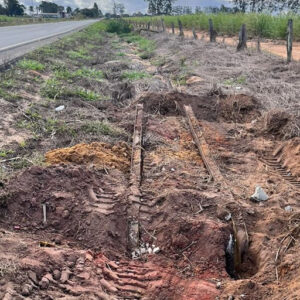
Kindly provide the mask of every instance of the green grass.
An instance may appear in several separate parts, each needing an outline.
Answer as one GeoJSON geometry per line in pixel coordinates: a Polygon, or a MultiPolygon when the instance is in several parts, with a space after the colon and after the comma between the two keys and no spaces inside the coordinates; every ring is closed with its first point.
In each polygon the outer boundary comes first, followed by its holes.
{"type": "MultiPolygon", "coordinates": [[[[259,35],[264,38],[279,39],[285,39],[286,37],[288,19],[291,18],[294,20],[294,36],[295,40],[300,40],[300,15],[289,14],[275,15],[251,13],[241,14],[243,13],[231,14],[224,13],[216,14],[208,14],[203,13],[199,14],[179,16],[184,28],[191,29],[194,27],[198,30],[203,30],[208,31],[210,17],[213,21],[214,27],[219,35],[228,35],[233,36],[238,34],[242,24],[246,24],[249,36],[257,36],[259,35]]],[[[158,24],[162,17],[137,17],[135,18],[127,18],[131,21],[145,24],[150,21],[153,24],[158,24]]],[[[173,22],[177,28],[178,26],[178,16],[165,16],[163,18],[167,27],[170,27],[173,22]]]]}
{"type": "Polygon", "coordinates": [[[101,95],[93,91],[89,90],[82,89],[78,89],[75,93],[75,94],[84,100],[89,101],[97,101],[102,99],[101,95]]]}
{"type": "Polygon", "coordinates": [[[91,56],[88,55],[88,51],[82,47],[82,48],[75,50],[67,51],[67,54],[70,59],[76,60],[80,59],[87,60],[91,59],[91,56]]]}
{"type": "Polygon", "coordinates": [[[126,41],[129,44],[134,44],[138,49],[139,54],[142,59],[148,59],[152,57],[153,57],[154,51],[156,46],[155,42],[147,39],[139,35],[133,34],[127,34],[125,35],[121,35],[121,36],[125,42],[126,41]]]}
{"type": "Polygon", "coordinates": [[[148,78],[150,75],[144,72],[134,71],[126,71],[122,73],[122,79],[127,79],[131,81],[140,80],[138,79],[148,78]]]}
{"type": "Polygon", "coordinates": [[[112,126],[112,125],[107,122],[93,121],[94,122],[89,122],[81,126],[80,131],[82,131],[88,134],[100,134],[112,136],[118,136],[121,134],[121,130],[112,126]]]}
{"type": "Polygon", "coordinates": [[[22,59],[24,60],[19,61],[17,65],[18,67],[22,69],[27,70],[43,71],[45,68],[45,66],[41,63],[35,60],[26,59],[22,59]]]}
{"type": "Polygon", "coordinates": [[[247,79],[245,76],[241,76],[237,78],[231,78],[224,81],[224,85],[229,86],[242,85],[246,83],[247,79]]]}

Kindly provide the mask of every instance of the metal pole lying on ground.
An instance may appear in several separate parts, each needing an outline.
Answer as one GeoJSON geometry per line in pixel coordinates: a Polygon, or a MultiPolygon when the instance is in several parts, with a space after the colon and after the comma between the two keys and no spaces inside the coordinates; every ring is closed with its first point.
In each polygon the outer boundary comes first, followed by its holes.
{"type": "Polygon", "coordinates": [[[290,19],[288,21],[288,26],[287,43],[287,61],[289,64],[292,60],[292,56],[293,42],[293,21],[294,20],[290,19]]]}
{"type": "Polygon", "coordinates": [[[239,42],[237,47],[237,51],[241,51],[247,48],[247,37],[246,26],[247,25],[243,24],[240,31],[239,36],[239,42]]]}

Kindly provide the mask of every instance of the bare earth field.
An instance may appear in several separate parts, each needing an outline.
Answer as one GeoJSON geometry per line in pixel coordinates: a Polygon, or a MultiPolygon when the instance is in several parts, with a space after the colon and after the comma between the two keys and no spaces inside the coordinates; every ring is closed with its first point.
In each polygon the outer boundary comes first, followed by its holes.
{"type": "Polygon", "coordinates": [[[105,32],[103,23],[97,23],[82,31],[32,53],[0,74],[0,297],[5,300],[16,299],[69,299],[162,299],[202,300],[217,299],[298,299],[300,292],[299,244],[300,234],[300,104],[300,63],[287,64],[280,58],[250,51],[239,53],[226,44],[210,44],[204,41],[183,40],[170,34],[118,35],[105,32]],[[268,200],[259,202],[249,200],[257,185],[262,187],[268,196],[268,200]]]}

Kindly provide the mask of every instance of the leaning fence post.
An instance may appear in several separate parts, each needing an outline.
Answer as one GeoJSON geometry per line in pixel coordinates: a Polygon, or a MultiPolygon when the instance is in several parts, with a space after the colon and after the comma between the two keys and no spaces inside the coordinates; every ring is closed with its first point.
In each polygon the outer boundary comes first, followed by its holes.
{"type": "Polygon", "coordinates": [[[178,19],[179,32],[179,36],[181,37],[185,37],[184,36],[183,26],[182,23],[180,19],[178,19]]]}
{"type": "Polygon", "coordinates": [[[151,23],[149,21],[147,25],[147,30],[150,31],[151,25],[151,23]]]}
{"type": "Polygon", "coordinates": [[[293,42],[293,21],[294,20],[290,19],[288,21],[288,27],[287,44],[287,61],[289,64],[292,60],[292,56],[293,42]]]}
{"type": "Polygon", "coordinates": [[[175,34],[175,25],[172,21],[171,25],[172,29],[172,34],[175,34]]]}
{"type": "Polygon", "coordinates": [[[239,36],[239,42],[237,47],[237,51],[241,51],[247,48],[247,39],[246,26],[247,25],[243,24],[240,31],[239,36]]]}
{"type": "Polygon", "coordinates": [[[197,40],[198,38],[197,34],[195,30],[195,27],[193,27],[192,31],[194,39],[197,40]]]}
{"type": "Polygon", "coordinates": [[[210,38],[210,42],[216,42],[216,39],[217,33],[214,29],[213,27],[213,23],[212,19],[209,19],[209,28],[210,38]]]}

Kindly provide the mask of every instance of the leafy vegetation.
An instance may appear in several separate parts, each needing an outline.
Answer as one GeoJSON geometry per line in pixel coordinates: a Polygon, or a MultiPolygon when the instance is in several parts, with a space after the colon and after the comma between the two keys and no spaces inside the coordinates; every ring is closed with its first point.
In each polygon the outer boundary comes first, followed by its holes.
{"type": "Polygon", "coordinates": [[[106,26],[106,31],[110,33],[125,34],[123,33],[127,34],[130,33],[132,28],[131,27],[128,23],[122,20],[112,20],[108,22],[106,26]]]}
{"type": "Polygon", "coordinates": [[[28,70],[43,71],[45,68],[45,66],[41,63],[35,60],[25,59],[22,60],[17,63],[18,67],[23,69],[28,70]]]}
{"type": "Polygon", "coordinates": [[[146,72],[132,71],[124,71],[122,74],[122,78],[125,79],[127,79],[133,81],[149,77],[149,74],[145,73],[146,72]]]}

